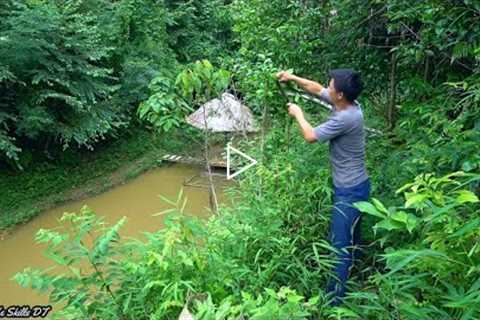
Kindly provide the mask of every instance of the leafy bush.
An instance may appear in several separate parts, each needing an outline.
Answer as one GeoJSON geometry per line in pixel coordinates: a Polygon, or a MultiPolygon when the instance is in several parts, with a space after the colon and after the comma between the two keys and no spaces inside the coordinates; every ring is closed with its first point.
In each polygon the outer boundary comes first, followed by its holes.
{"type": "MultiPolygon", "coordinates": [[[[351,282],[352,287],[344,305],[340,307],[330,307],[323,290],[334,261],[334,251],[325,239],[328,233],[331,189],[326,164],[326,145],[299,143],[300,136],[289,150],[285,151],[283,129],[275,128],[266,137],[263,161],[254,169],[247,171],[236,189],[230,190],[234,205],[220,208],[219,214],[204,221],[182,215],[185,202],[181,193],[176,201],[170,201],[172,209],[167,212],[166,228],[147,236],[147,241],[119,241],[117,233],[122,221],[109,229],[86,208],[78,215],[66,215],[62,220],[73,222],[74,227],[61,232],[40,230],[36,240],[49,243],[48,255],[69,272],[63,275],[50,275],[46,272],[27,270],[15,276],[20,283],[45,291],[52,289],[49,299],[66,305],[59,318],[97,317],[104,319],[128,318],[143,319],[167,319],[177,317],[185,304],[201,319],[245,317],[251,319],[314,319],[321,318],[344,319],[415,319],[454,318],[476,319],[480,310],[471,306],[478,304],[477,284],[479,263],[476,259],[479,217],[478,198],[467,189],[480,181],[479,174],[457,173],[438,178],[432,175],[421,175],[397,192],[407,192],[404,206],[386,206],[377,200],[358,204],[361,210],[381,221],[366,220],[365,230],[373,227],[379,237],[366,252],[368,256],[351,282]]],[[[260,160],[262,152],[251,144],[249,153],[260,160]]]]}
{"type": "Polygon", "coordinates": [[[103,103],[117,88],[111,84],[111,70],[97,65],[110,56],[112,48],[101,43],[94,15],[83,12],[78,4],[67,6],[43,3],[33,5],[17,5],[17,9],[7,17],[6,26],[0,46],[0,52],[3,58],[3,62],[14,77],[8,88],[14,105],[9,104],[10,123],[15,130],[16,135],[33,139],[49,137],[59,139],[66,146],[73,142],[88,146],[112,130],[121,126],[123,122],[113,107],[103,103]]]}
{"type": "Polygon", "coordinates": [[[118,232],[121,222],[108,230],[87,208],[79,215],[64,216],[75,225],[70,235],[40,230],[37,240],[50,243],[48,254],[71,273],[55,276],[32,270],[17,275],[18,282],[43,290],[52,289],[51,300],[67,305],[59,317],[175,319],[186,304],[201,319],[227,318],[272,319],[478,319],[480,315],[478,243],[480,221],[478,203],[480,159],[477,152],[480,139],[478,19],[480,7],[475,1],[381,1],[373,0],[307,1],[253,0],[181,2],[177,1],[122,0],[117,7],[103,1],[96,4],[102,14],[94,15],[87,2],[61,1],[48,4],[42,0],[19,6],[15,0],[0,4],[1,23],[0,51],[6,55],[0,66],[0,151],[15,160],[26,138],[37,140],[60,137],[64,144],[73,141],[88,145],[127,122],[125,107],[143,100],[138,110],[139,117],[163,131],[179,126],[189,107],[197,107],[229,87],[246,100],[265,125],[260,149],[256,140],[243,146],[262,163],[246,173],[233,197],[236,203],[205,222],[183,216],[181,196],[173,205],[176,213],[168,218],[166,229],[148,235],[147,242],[119,242],[118,232]],[[368,142],[367,158],[375,199],[357,205],[366,214],[363,228],[370,243],[351,283],[351,291],[342,307],[331,308],[323,290],[333,264],[333,252],[326,240],[331,192],[325,145],[305,145],[298,135],[291,135],[283,98],[277,93],[274,73],[280,69],[292,69],[295,73],[326,83],[326,70],[347,65],[361,71],[367,88],[360,98],[367,118],[385,130],[387,117],[391,131],[368,142]],[[190,60],[207,58],[233,74],[215,69],[205,60],[189,65],[190,60]],[[69,131],[55,125],[69,120],[73,124],[69,131]],[[114,107],[107,102],[114,101],[123,107],[114,107]]]}
{"type": "Polygon", "coordinates": [[[168,78],[159,76],[152,80],[150,87],[152,94],[149,99],[141,104],[138,110],[138,114],[140,118],[146,120],[158,129],[162,131],[167,131],[174,127],[178,127],[183,123],[184,117],[196,107],[214,98],[218,97],[227,89],[230,82],[230,74],[226,70],[220,69],[216,70],[207,59],[195,63],[181,71],[176,77],[175,83],[168,78]]]}
{"type": "Polygon", "coordinates": [[[404,192],[405,204],[400,207],[386,207],[379,201],[373,198],[373,203],[359,202],[356,206],[362,211],[381,219],[373,227],[374,231],[380,235],[379,241],[384,251],[380,256],[380,261],[385,264],[385,273],[378,271],[371,276],[367,283],[365,293],[352,294],[350,308],[357,313],[369,318],[384,319],[391,319],[392,308],[397,315],[405,319],[477,319],[480,315],[479,301],[480,269],[478,240],[480,222],[478,197],[468,189],[469,185],[480,180],[480,175],[456,172],[439,178],[431,174],[424,174],[417,177],[414,182],[405,185],[396,192],[404,192]],[[358,308],[361,305],[374,303],[379,307],[368,310],[358,308]]]}
{"type": "MultiPolygon", "coordinates": [[[[170,201],[173,208],[167,217],[166,228],[147,236],[147,242],[118,240],[118,231],[123,221],[109,228],[89,210],[84,208],[79,215],[67,214],[62,221],[74,224],[72,229],[67,226],[60,231],[39,230],[36,241],[48,243],[47,255],[68,273],[61,275],[51,275],[47,272],[26,270],[15,277],[21,284],[50,293],[51,301],[66,306],[57,316],[64,319],[93,316],[104,319],[131,318],[154,318],[159,319],[175,317],[192,294],[207,294],[218,309],[214,312],[223,312],[228,304],[240,306],[227,311],[232,316],[241,312],[263,320],[272,311],[285,319],[304,319],[310,314],[317,314],[314,296],[318,295],[328,273],[331,249],[327,243],[315,234],[326,228],[326,219],[318,220],[317,208],[323,196],[319,195],[326,186],[322,180],[307,179],[318,172],[312,169],[295,173],[291,167],[283,168],[284,157],[274,157],[264,166],[260,166],[243,181],[242,192],[237,191],[237,197],[242,200],[233,207],[223,207],[218,215],[205,222],[183,215],[184,201],[181,193],[176,201],[170,201]],[[303,200],[313,196],[317,199],[305,208],[299,208],[299,186],[308,183],[312,191],[303,195],[303,200]],[[299,280],[292,288],[301,294],[282,287],[292,283],[293,279],[299,280]],[[298,220],[299,214],[309,218],[298,220]],[[310,298],[302,299],[307,293],[310,298]],[[285,183],[296,181],[294,185],[285,183]],[[263,182],[259,184],[259,176],[263,182]]],[[[195,304],[192,310],[207,317],[208,300],[199,305],[195,304]]]]}
{"type": "Polygon", "coordinates": [[[92,149],[99,140],[112,137],[132,122],[138,104],[149,98],[148,85],[155,76],[176,74],[178,66],[177,58],[185,62],[186,52],[191,51],[193,57],[210,50],[210,56],[217,58],[224,45],[220,43],[220,36],[227,42],[229,21],[225,11],[213,1],[205,1],[205,7],[190,3],[183,5],[170,1],[138,0],[104,1],[61,0],[55,1],[28,1],[8,0],[0,4],[0,52],[2,59],[0,66],[0,151],[2,157],[21,165],[18,157],[21,149],[29,151],[41,149],[48,155],[48,149],[60,144],[65,148],[73,145],[92,149]],[[218,16],[218,22],[205,23],[218,16]],[[200,33],[194,29],[200,26],[205,29],[200,33]]]}
{"type": "Polygon", "coordinates": [[[171,79],[159,76],[152,80],[149,87],[152,93],[152,94],[148,99],[140,104],[138,111],[139,118],[153,124],[158,130],[166,132],[175,127],[179,127],[188,111],[194,110],[179,95],[175,93],[175,89],[171,79]]]}

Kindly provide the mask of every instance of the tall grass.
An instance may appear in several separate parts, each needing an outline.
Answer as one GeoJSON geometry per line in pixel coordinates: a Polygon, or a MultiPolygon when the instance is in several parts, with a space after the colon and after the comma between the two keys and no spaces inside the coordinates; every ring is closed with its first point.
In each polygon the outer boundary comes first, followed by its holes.
{"type": "MultiPolygon", "coordinates": [[[[19,283],[49,293],[52,302],[65,305],[63,310],[55,312],[54,316],[63,319],[176,319],[185,306],[200,319],[477,319],[479,315],[478,226],[480,222],[478,199],[468,188],[471,183],[480,179],[479,175],[458,173],[442,177],[431,175],[420,176],[397,193],[399,198],[406,196],[403,205],[385,206],[378,200],[357,204],[366,215],[364,227],[368,244],[363,262],[357,266],[350,284],[350,293],[341,307],[330,307],[324,289],[334,262],[334,253],[327,240],[331,202],[331,192],[326,145],[306,145],[297,135],[287,153],[282,143],[284,131],[274,128],[266,137],[264,161],[247,172],[237,187],[229,191],[234,202],[230,207],[220,207],[218,214],[205,221],[183,215],[184,199],[181,192],[177,200],[170,200],[173,211],[168,214],[165,228],[147,235],[147,241],[119,241],[118,231],[124,221],[108,228],[89,210],[64,216],[63,221],[74,226],[64,232],[40,230],[36,241],[49,243],[48,256],[69,272],[50,276],[46,271],[26,270],[15,277],[19,283]]],[[[259,157],[259,149],[251,147],[251,155],[259,157]]],[[[374,185],[379,176],[372,174],[374,185]]],[[[372,194],[382,194],[374,188],[372,194]]]]}

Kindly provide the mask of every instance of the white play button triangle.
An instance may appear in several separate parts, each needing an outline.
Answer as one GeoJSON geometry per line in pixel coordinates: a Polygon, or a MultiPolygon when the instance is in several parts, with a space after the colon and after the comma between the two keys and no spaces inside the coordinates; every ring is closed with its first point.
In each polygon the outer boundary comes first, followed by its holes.
{"type": "Polygon", "coordinates": [[[230,144],[231,143],[227,144],[227,179],[231,179],[248,169],[258,163],[257,160],[256,160],[235,148],[230,145],[230,144]],[[238,154],[244,158],[246,158],[250,163],[234,173],[233,175],[230,175],[231,169],[231,153],[233,152],[238,154]]]}

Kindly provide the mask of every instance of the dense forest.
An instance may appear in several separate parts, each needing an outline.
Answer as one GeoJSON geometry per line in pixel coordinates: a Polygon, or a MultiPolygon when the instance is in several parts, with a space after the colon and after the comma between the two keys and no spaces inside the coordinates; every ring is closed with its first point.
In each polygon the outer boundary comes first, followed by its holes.
{"type": "MultiPolygon", "coordinates": [[[[0,5],[0,168],[12,176],[47,163],[57,163],[62,153],[88,154],[143,127],[167,138],[176,129],[195,137],[183,118],[198,106],[225,91],[232,92],[246,103],[265,129],[261,140],[245,141],[243,148],[261,162],[242,177],[237,187],[230,191],[237,202],[234,207],[222,207],[207,222],[182,215],[183,194],[171,202],[175,214],[169,215],[166,228],[148,235],[148,241],[117,242],[123,220],[108,229],[89,209],[63,217],[73,228],[69,234],[43,230],[37,234],[37,242],[48,243],[47,255],[68,272],[58,276],[34,269],[16,274],[19,284],[49,293],[51,301],[65,307],[53,315],[61,319],[176,319],[185,305],[197,319],[480,319],[480,310],[480,126],[480,2],[472,0],[327,0],[323,1],[253,0],[3,0],[0,5]],[[361,72],[365,87],[360,99],[368,126],[381,130],[384,134],[367,136],[367,164],[372,183],[372,201],[357,204],[366,217],[363,226],[366,244],[363,259],[353,272],[348,295],[341,306],[331,307],[323,290],[334,262],[327,236],[332,194],[327,144],[306,144],[286,113],[286,102],[277,85],[276,72],[284,69],[327,85],[329,69],[351,67],[361,72]],[[82,239],[92,234],[99,234],[91,246],[82,239]],[[79,267],[87,261],[93,268],[88,272],[79,267]]],[[[297,99],[312,122],[320,122],[327,115],[312,103],[297,99]]]]}

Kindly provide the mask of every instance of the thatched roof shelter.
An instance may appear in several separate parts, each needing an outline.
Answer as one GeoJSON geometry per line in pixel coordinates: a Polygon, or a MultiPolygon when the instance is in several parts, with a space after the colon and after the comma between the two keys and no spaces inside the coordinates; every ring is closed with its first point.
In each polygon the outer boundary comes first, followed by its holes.
{"type": "Polygon", "coordinates": [[[249,108],[241,103],[236,97],[228,93],[223,93],[220,99],[213,99],[203,105],[197,110],[186,118],[186,121],[193,126],[203,130],[209,129],[207,130],[214,132],[254,132],[258,131],[253,114],[249,108]]]}

